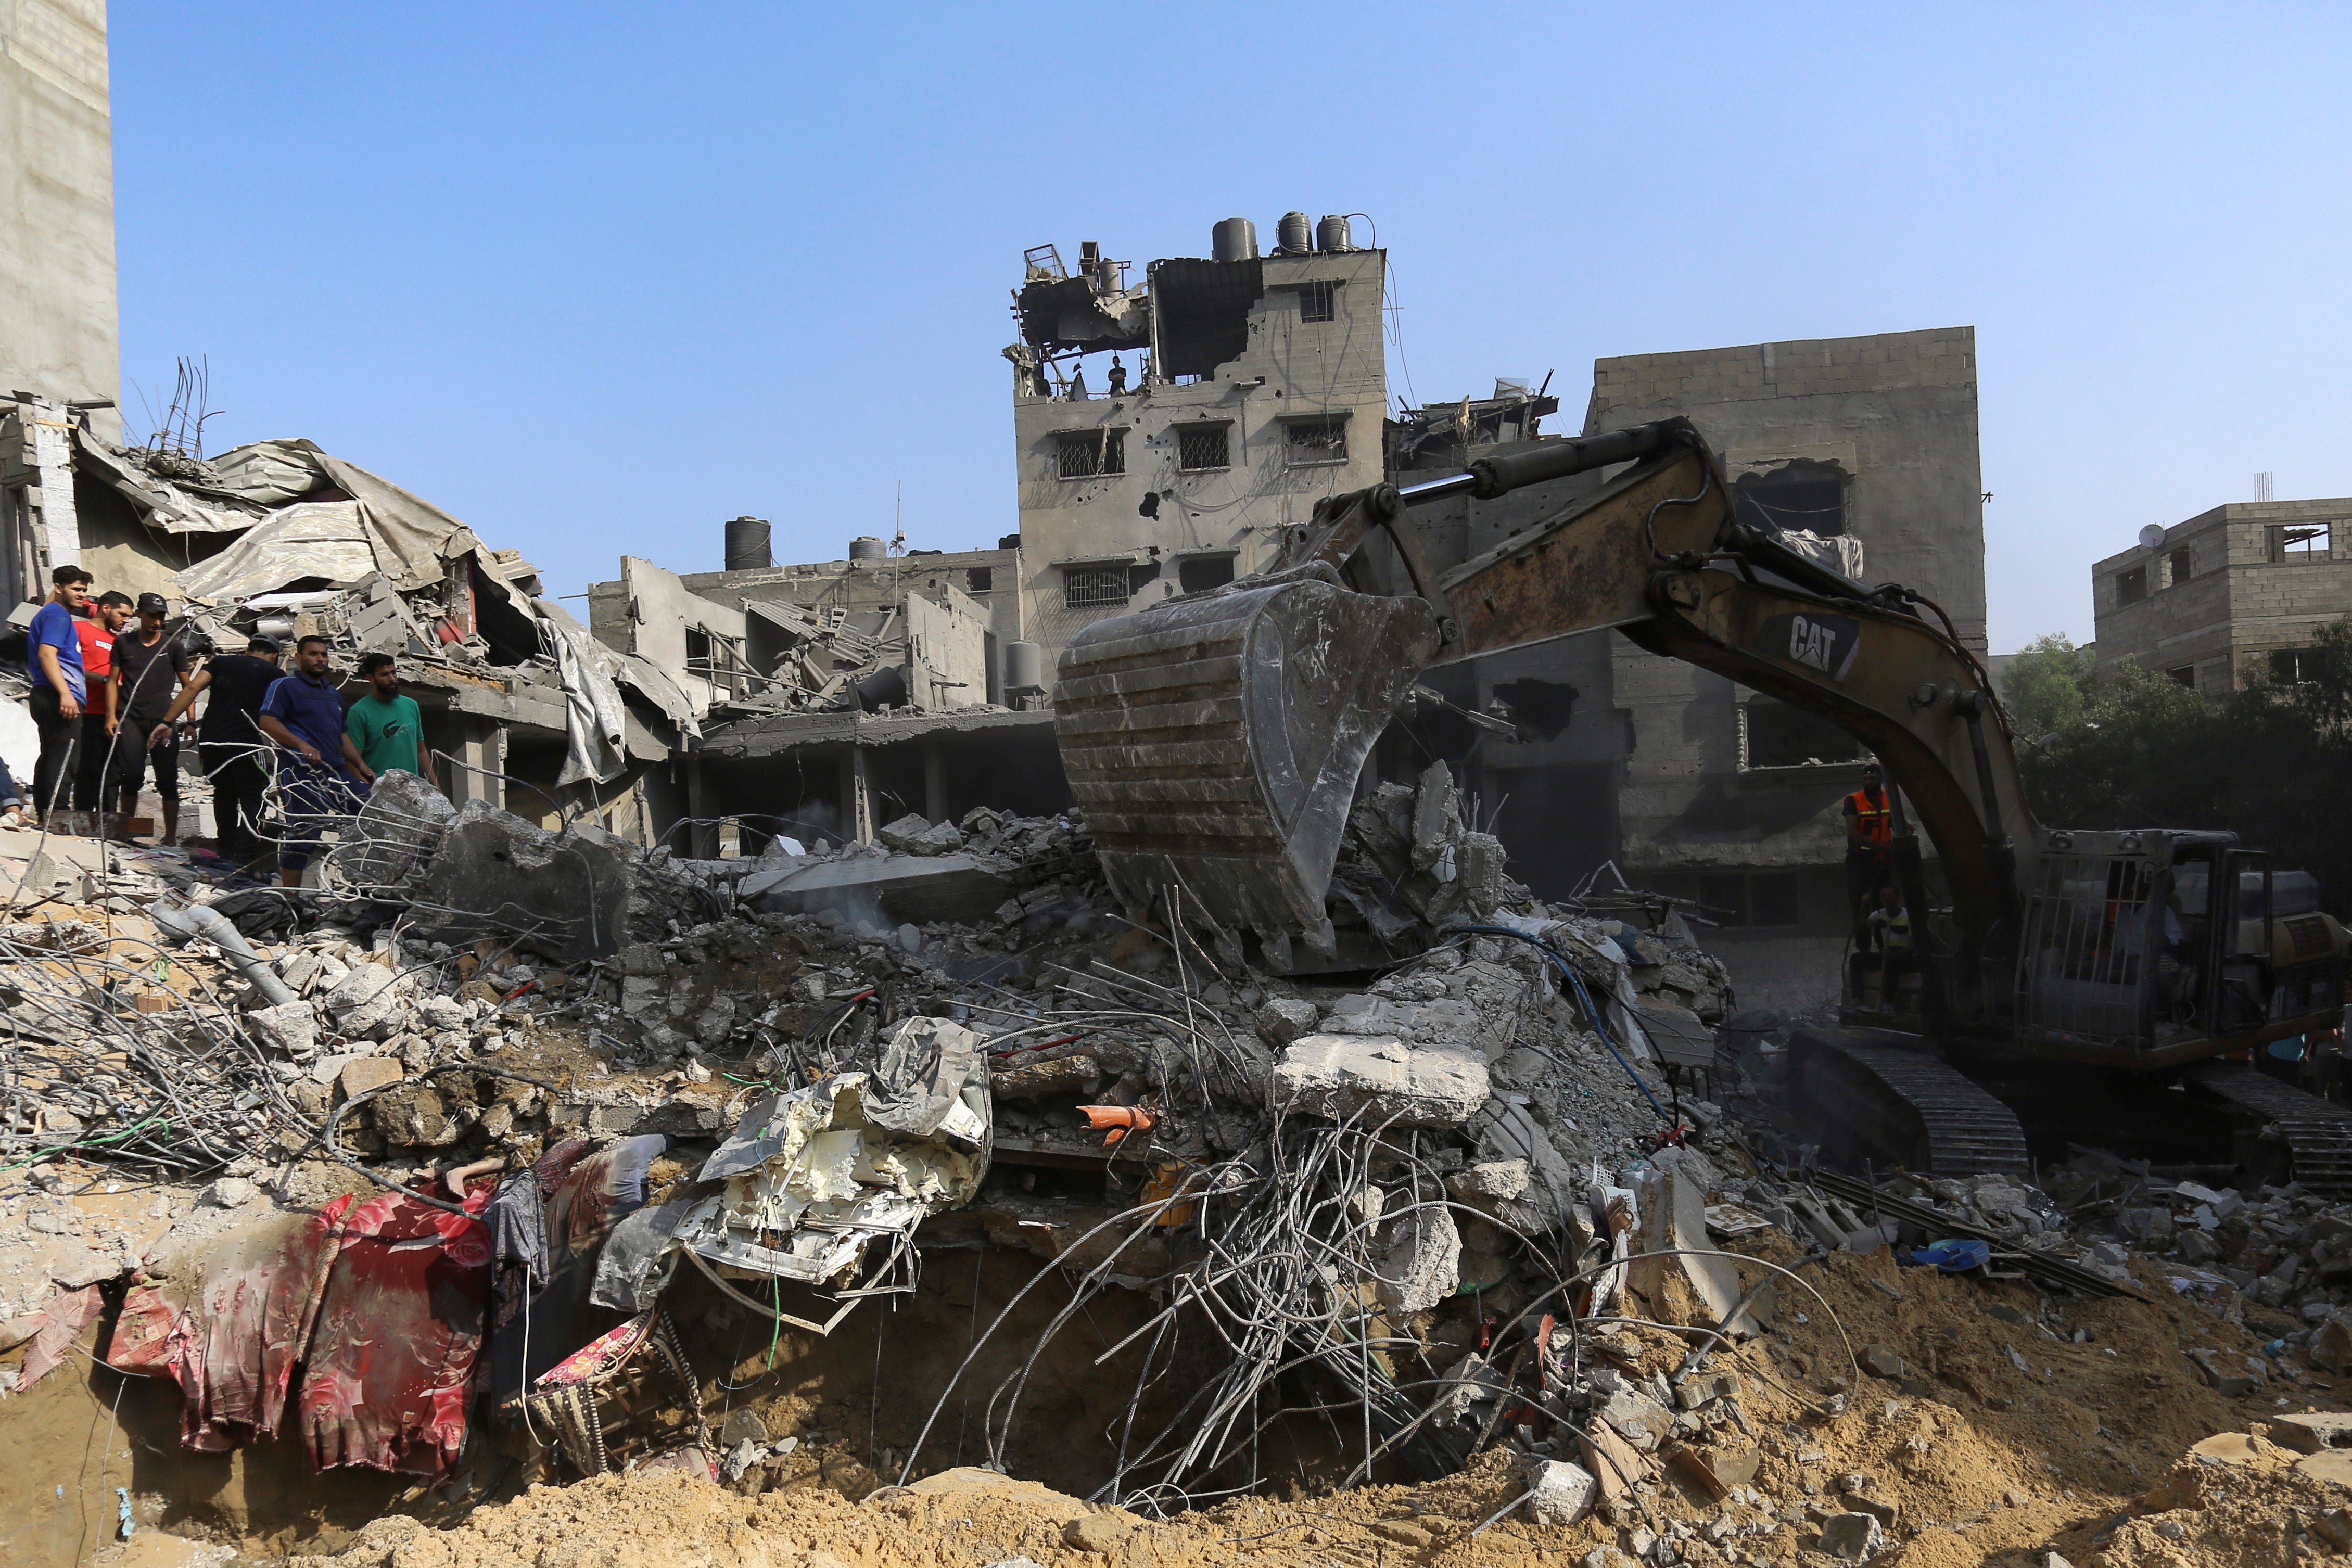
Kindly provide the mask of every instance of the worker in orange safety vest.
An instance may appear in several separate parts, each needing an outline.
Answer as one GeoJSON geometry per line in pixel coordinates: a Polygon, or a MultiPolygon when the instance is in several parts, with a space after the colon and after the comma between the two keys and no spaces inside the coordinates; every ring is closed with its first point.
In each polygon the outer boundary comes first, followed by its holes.
{"type": "Polygon", "coordinates": [[[1864,768],[1862,787],[1847,795],[1843,805],[1847,848],[1844,868],[1845,890],[1859,946],[1863,942],[1869,915],[1878,904],[1880,889],[1892,883],[1888,850],[1893,839],[1893,805],[1880,765],[1873,763],[1864,768]]]}

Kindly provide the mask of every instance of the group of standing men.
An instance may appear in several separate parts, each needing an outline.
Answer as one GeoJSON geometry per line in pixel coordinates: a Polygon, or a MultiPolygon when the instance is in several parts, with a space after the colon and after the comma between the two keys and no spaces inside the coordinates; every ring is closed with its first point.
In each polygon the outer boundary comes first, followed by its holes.
{"type": "Polygon", "coordinates": [[[1848,794],[1843,804],[1847,848],[1844,869],[1846,895],[1853,921],[1854,949],[1849,969],[1850,989],[1857,1004],[1863,996],[1864,976],[1875,973],[1879,979],[1881,1012],[1893,1012],[1902,977],[1917,971],[1916,952],[1910,917],[1889,856],[1895,835],[1895,805],[1881,767],[1874,762],[1864,768],[1861,788],[1848,794]]]}
{"type": "MultiPolygon", "coordinates": [[[[54,826],[62,811],[131,813],[151,769],[163,810],[162,843],[178,841],[179,745],[182,724],[200,696],[206,700],[196,731],[200,763],[214,787],[219,853],[247,868],[263,860],[267,847],[257,830],[273,770],[279,784],[283,831],[276,855],[283,882],[295,885],[330,826],[353,812],[380,773],[398,768],[436,782],[417,702],[399,693],[395,660],[388,652],[362,653],[357,667],[369,690],[346,708],[322,636],[298,638],[291,672],[280,667],[281,644],[268,634],[254,633],[242,653],[217,655],[194,673],[185,646],[165,632],[167,602],[157,593],[89,595],[91,575],[78,566],[60,566],[52,572],[52,593],[27,628],[32,688],[27,704],[41,738],[31,803],[54,826]]],[[[26,806],[0,764],[0,815],[21,821],[26,806]]]]}

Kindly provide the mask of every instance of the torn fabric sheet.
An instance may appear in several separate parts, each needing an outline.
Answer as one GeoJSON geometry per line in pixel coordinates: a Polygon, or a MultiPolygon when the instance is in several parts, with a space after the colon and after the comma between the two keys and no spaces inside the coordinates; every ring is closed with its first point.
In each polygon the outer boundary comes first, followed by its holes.
{"type": "Polygon", "coordinates": [[[342,1222],[357,1201],[347,1195],[314,1215],[288,1216],[231,1232],[194,1256],[167,1260],[157,1267],[163,1282],[128,1292],[107,1352],[109,1364],[124,1372],[169,1374],[183,1390],[181,1443],[194,1451],[225,1451],[278,1432],[294,1369],[308,1347],[329,1272],[341,1244],[342,1222]]]}
{"type": "Polygon", "coordinates": [[[603,666],[601,645],[569,613],[547,600],[532,601],[547,641],[552,644],[566,705],[568,748],[557,783],[564,786],[591,779],[601,784],[619,775],[625,768],[625,713],[618,688],[603,666]]]}
{"type": "Polygon", "coordinates": [[[375,541],[360,505],[352,501],[300,502],[282,508],[254,527],[226,549],[176,574],[174,580],[188,598],[207,604],[246,600],[281,590],[295,582],[324,580],[338,585],[352,584],[379,570],[375,541]]]}
{"type": "Polygon", "coordinates": [[[651,1163],[668,1147],[666,1136],[647,1134],[621,1140],[592,1154],[586,1139],[568,1139],[499,1186],[493,1213],[492,1243],[498,1264],[490,1347],[490,1388],[495,1403],[520,1401],[530,1381],[612,1324],[610,1315],[592,1305],[591,1295],[601,1251],[616,1225],[645,1205],[651,1163]],[[508,1227],[496,1222],[499,1209],[509,1216],[508,1227]]]}
{"type": "Polygon", "coordinates": [[[438,1476],[456,1461],[464,1447],[473,1373],[483,1338],[490,1271],[488,1230],[478,1216],[492,1196],[490,1184],[481,1184],[467,1198],[467,1216],[454,1215],[402,1193],[387,1193],[361,1204],[349,1214],[310,1346],[297,1403],[302,1428],[316,1466],[362,1465],[390,1470],[438,1476]]]}

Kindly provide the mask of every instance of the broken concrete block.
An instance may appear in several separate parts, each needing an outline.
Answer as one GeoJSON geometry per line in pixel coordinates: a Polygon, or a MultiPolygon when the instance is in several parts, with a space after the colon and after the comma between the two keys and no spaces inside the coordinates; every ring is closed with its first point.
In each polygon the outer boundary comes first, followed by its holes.
{"type": "Polygon", "coordinates": [[[396,770],[380,774],[332,855],[337,878],[362,896],[394,903],[416,882],[458,811],[451,802],[415,774],[396,770]]]}
{"type": "Polygon", "coordinates": [[[1318,1012],[1312,1004],[1299,998],[1276,998],[1268,1000],[1259,1007],[1254,1015],[1258,1032],[1267,1044],[1277,1049],[1292,1043],[1316,1029],[1318,1012]]]}
{"type": "Polygon", "coordinates": [[[1303,1037],[1286,1049],[1271,1074],[1269,1105],[1278,1113],[1304,1113],[1340,1121],[1357,1118],[1369,1125],[1449,1127],[1463,1125],[1488,1099],[1489,1084],[1486,1065],[1475,1057],[1453,1051],[1412,1050],[1392,1037],[1358,1037],[1320,1034],[1303,1037]]]}
{"type": "Polygon", "coordinates": [[[1743,1295],[1736,1271],[1725,1257],[1693,1255],[1715,1249],[1706,1228],[1704,1181],[1684,1167],[1683,1151],[1667,1147],[1654,1155],[1646,1166],[1629,1173],[1630,1185],[1636,1197],[1639,1221],[1632,1249],[1637,1257],[1631,1266],[1630,1282],[1656,1303],[1665,1299],[1663,1287],[1670,1271],[1678,1275],[1696,1297],[1708,1321],[1704,1327],[1725,1326],[1733,1335],[1751,1335],[1758,1331],[1745,1308],[1740,1309],[1734,1322],[1724,1323],[1743,1295]]]}
{"type": "Polygon", "coordinates": [[[202,1201],[214,1207],[227,1209],[239,1207],[252,1200],[257,1189],[250,1179],[241,1176],[226,1176],[215,1180],[202,1195],[202,1201]]]}
{"type": "Polygon", "coordinates": [[[1872,1344],[1863,1348],[1857,1358],[1863,1369],[1873,1375],[1888,1380],[1898,1380],[1906,1375],[1906,1367],[1903,1358],[1889,1346],[1872,1344]]]}
{"type": "Polygon", "coordinates": [[[262,1046],[297,1062],[308,1061],[316,1054],[318,1021],[310,1004],[299,1000],[273,1008],[257,1009],[246,1016],[262,1046]]]}
{"type": "Polygon", "coordinates": [[[1449,1211],[1442,1207],[1413,1207],[1386,1227],[1385,1249],[1378,1270],[1377,1291],[1381,1301],[1401,1316],[1410,1317],[1433,1309],[1454,1292],[1459,1279],[1460,1236],[1449,1211]]]}
{"type": "Polygon", "coordinates": [[[1596,1412],[1608,1426],[1643,1451],[1654,1451],[1673,1431],[1675,1414],[1641,1392],[1627,1385],[1611,1395],[1596,1412]]]}
{"type": "Polygon", "coordinates": [[[1522,1476],[1528,1490],[1526,1506],[1529,1518],[1538,1524],[1559,1526],[1573,1524],[1594,1506],[1600,1485],[1593,1474],[1576,1463],[1532,1458],[1523,1462],[1522,1476]]]}
{"type": "Polygon", "coordinates": [[[476,800],[460,808],[424,870],[415,909],[417,935],[455,944],[495,934],[561,962],[610,955],[630,941],[659,937],[673,914],[690,923],[708,918],[708,893],[676,877],[666,880],[651,870],[640,848],[585,821],[575,821],[558,833],[476,800]]]}
{"type": "Polygon", "coordinates": [[[1859,1563],[1868,1561],[1885,1547],[1885,1530],[1879,1519],[1870,1513],[1849,1512],[1834,1515],[1822,1524],[1818,1550],[1843,1561],[1859,1563]]]}
{"type": "Polygon", "coordinates": [[[1899,1521],[1900,1508],[1898,1503],[1868,1497],[1849,1491],[1842,1498],[1847,1509],[1853,1511],[1867,1514],[1878,1520],[1885,1530],[1892,1531],[1899,1521]]]}
{"type": "Polygon", "coordinates": [[[1532,1236],[1549,1232],[1564,1225],[1574,1227],[1584,1213],[1580,1176],[1524,1107],[1498,1095],[1488,1099],[1473,1118],[1469,1127],[1480,1163],[1524,1159],[1532,1168],[1533,1180],[1518,1200],[1497,1200],[1496,1217],[1532,1236]]]}
{"type": "Polygon", "coordinates": [[[876,829],[876,838],[887,848],[903,852],[908,852],[915,838],[929,830],[931,825],[926,818],[915,813],[908,813],[876,829]]]}
{"type": "Polygon", "coordinates": [[[833,911],[861,930],[884,931],[904,923],[921,925],[938,921],[968,924],[982,920],[1013,892],[1009,881],[965,853],[925,857],[891,855],[837,860],[796,866],[772,883],[765,873],[745,879],[740,895],[764,913],[790,915],[833,911]]]}
{"type": "Polygon", "coordinates": [[[1736,1396],[1741,1392],[1743,1385],[1738,1374],[1732,1372],[1695,1374],[1685,1378],[1675,1388],[1676,1402],[1683,1410],[1696,1410],[1717,1399],[1736,1396]]]}
{"type": "Polygon", "coordinates": [[[2333,1375],[2341,1375],[2352,1368],[2352,1327],[2339,1318],[2331,1317],[2321,1324],[2314,1333],[2307,1351],[2312,1364],[2333,1375]]]}
{"type": "Polygon", "coordinates": [[[2326,1449],[2352,1448],[2352,1414],[2334,1413],[2293,1414],[2273,1419],[2269,1437],[2279,1445],[2313,1454],[2326,1449]]]}
{"type": "Polygon", "coordinates": [[[354,965],[328,992],[325,1000],[330,1014],[341,1026],[351,1014],[369,1003],[394,982],[394,977],[390,968],[373,962],[354,965]]]}
{"type": "Polygon", "coordinates": [[[354,1098],[372,1090],[398,1082],[404,1077],[404,1071],[397,1060],[387,1057],[357,1057],[346,1064],[339,1076],[339,1086],[346,1099],[354,1098]]]}

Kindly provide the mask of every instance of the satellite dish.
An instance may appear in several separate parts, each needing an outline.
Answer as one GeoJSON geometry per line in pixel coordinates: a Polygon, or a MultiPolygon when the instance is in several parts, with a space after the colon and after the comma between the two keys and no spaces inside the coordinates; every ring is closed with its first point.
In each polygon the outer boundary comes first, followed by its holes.
{"type": "Polygon", "coordinates": [[[2155,549],[2163,543],[2167,530],[2163,525],[2151,523],[2140,529],[2137,541],[2143,548],[2155,549]]]}

